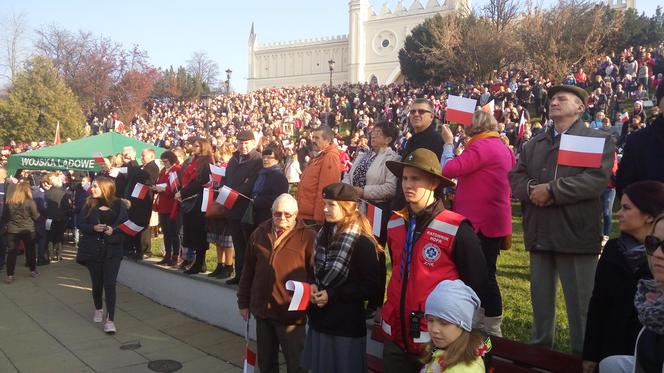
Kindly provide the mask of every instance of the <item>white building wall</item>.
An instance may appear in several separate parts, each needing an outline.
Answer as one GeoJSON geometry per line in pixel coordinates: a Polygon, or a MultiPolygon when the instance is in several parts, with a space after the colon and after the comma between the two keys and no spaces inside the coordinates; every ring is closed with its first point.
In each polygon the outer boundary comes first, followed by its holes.
{"type": "Polygon", "coordinates": [[[248,91],[269,87],[311,85],[319,85],[329,82],[328,59],[334,59],[333,85],[344,82],[366,82],[375,77],[379,84],[390,84],[400,77],[400,65],[398,59],[398,52],[403,46],[406,38],[414,27],[436,14],[445,15],[454,12],[463,12],[470,9],[470,0],[414,0],[408,7],[401,1],[391,10],[386,4],[377,12],[369,5],[368,0],[349,0],[349,36],[339,36],[328,38],[261,45],[256,42],[256,36],[252,29],[249,46],[249,68],[248,91]]]}

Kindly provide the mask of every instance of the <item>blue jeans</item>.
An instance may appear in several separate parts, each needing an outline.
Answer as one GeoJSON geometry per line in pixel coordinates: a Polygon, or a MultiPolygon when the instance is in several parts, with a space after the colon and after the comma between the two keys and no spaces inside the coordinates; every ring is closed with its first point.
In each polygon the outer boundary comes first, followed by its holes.
{"type": "Polygon", "coordinates": [[[602,193],[603,215],[603,236],[610,236],[611,231],[612,219],[612,209],[614,201],[616,194],[615,188],[608,188],[602,193]]]}

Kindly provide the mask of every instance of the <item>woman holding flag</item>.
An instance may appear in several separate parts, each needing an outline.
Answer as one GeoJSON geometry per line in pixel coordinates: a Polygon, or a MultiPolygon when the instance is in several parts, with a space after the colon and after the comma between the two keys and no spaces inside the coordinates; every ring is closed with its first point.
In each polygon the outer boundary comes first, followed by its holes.
{"type": "Polygon", "coordinates": [[[91,184],[89,191],[90,195],[78,216],[77,225],[81,235],[76,258],[77,262],[87,267],[91,275],[93,301],[95,306],[93,320],[96,324],[104,321],[102,295],[105,294],[106,306],[106,320],[104,324],[104,332],[111,334],[116,333],[116,327],[114,323],[114,316],[116,296],[116,281],[123,254],[123,242],[125,238],[123,225],[135,226],[128,218],[127,209],[121,199],[115,197],[115,184],[113,180],[106,177],[97,177],[91,184]]]}
{"type": "Polygon", "coordinates": [[[200,138],[195,140],[192,152],[193,158],[182,173],[182,187],[180,191],[175,194],[175,199],[179,201],[183,216],[183,245],[189,249],[195,251],[196,257],[194,263],[183,273],[190,274],[196,274],[204,271],[205,253],[208,247],[206,230],[205,225],[205,214],[202,210],[204,195],[204,186],[210,182],[210,164],[213,163],[213,153],[211,145],[207,139],[200,138]]]}
{"type": "Polygon", "coordinates": [[[180,167],[177,156],[171,151],[164,151],[160,157],[161,162],[164,166],[161,171],[154,186],[152,188],[157,194],[154,210],[158,213],[160,225],[163,233],[164,241],[164,258],[157,264],[167,265],[171,266],[176,264],[178,259],[180,247],[179,228],[178,230],[177,219],[171,217],[171,213],[175,202],[174,197],[177,190],[174,186],[177,187],[177,183],[171,183],[172,177],[177,177],[180,167]]]}
{"type": "Polygon", "coordinates": [[[479,238],[487,264],[489,279],[487,293],[480,311],[485,313],[484,330],[490,335],[501,336],[502,306],[501,296],[496,277],[496,261],[504,242],[512,233],[512,224],[510,196],[511,192],[508,174],[515,164],[515,158],[512,152],[502,141],[497,131],[498,125],[493,115],[483,111],[477,111],[473,114],[472,123],[466,130],[466,134],[471,137],[464,150],[459,156],[454,157],[453,142],[453,134],[447,125],[443,126],[442,137],[445,144],[441,161],[443,177],[457,178],[457,185],[452,210],[468,218],[479,238]]]}
{"type": "Polygon", "coordinates": [[[340,183],[335,183],[323,188],[325,223],[318,234],[314,254],[314,277],[311,282],[312,293],[311,298],[312,305],[308,309],[309,325],[302,362],[302,366],[315,373],[328,372],[367,372],[366,345],[366,330],[364,302],[375,296],[379,282],[377,253],[382,250],[373,236],[371,227],[368,221],[357,209],[358,196],[351,185],[340,183]]]}

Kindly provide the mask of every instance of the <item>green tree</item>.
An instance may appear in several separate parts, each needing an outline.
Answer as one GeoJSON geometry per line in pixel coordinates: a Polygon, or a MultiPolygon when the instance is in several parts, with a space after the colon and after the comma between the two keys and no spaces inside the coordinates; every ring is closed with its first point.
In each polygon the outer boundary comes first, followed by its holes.
{"type": "Polygon", "coordinates": [[[60,122],[61,138],[70,137],[74,139],[81,137],[84,133],[85,118],[76,97],[60,76],[48,58],[41,56],[36,56],[26,62],[25,68],[17,74],[6,98],[0,100],[0,138],[4,143],[11,139],[19,141],[53,140],[57,123],[60,122]]]}

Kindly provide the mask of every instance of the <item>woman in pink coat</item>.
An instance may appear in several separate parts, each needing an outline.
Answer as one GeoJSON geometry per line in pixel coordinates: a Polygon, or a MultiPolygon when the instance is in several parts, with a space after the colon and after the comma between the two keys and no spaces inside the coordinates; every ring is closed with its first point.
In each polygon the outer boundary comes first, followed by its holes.
{"type": "Polygon", "coordinates": [[[507,174],[515,164],[515,158],[512,152],[503,142],[497,131],[497,122],[491,114],[481,111],[474,112],[472,125],[465,131],[470,139],[461,154],[454,158],[453,143],[453,135],[448,127],[444,125],[442,135],[445,145],[441,160],[443,176],[458,180],[452,209],[468,218],[481,241],[482,249],[487,263],[489,276],[489,285],[483,306],[485,315],[483,329],[491,335],[501,336],[502,306],[501,294],[496,279],[496,263],[503,241],[512,234],[512,222],[510,196],[511,190],[507,174]]]}

